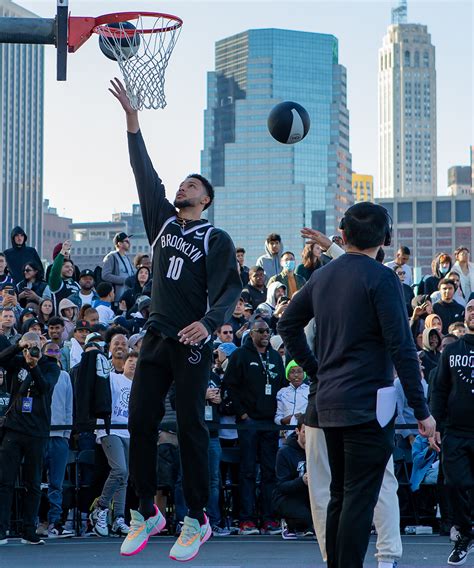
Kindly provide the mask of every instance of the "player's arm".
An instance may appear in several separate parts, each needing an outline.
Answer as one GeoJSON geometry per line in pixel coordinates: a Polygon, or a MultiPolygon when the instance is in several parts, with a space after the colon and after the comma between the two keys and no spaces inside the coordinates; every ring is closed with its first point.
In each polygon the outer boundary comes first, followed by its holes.
{"type": "Polygon", "coordinates": [[[181,343],[195,345],[209,337],[218,327],[229,320],[240,296],[242,289],[242,284],[237,266],[235,248],[228,234],[220,230],[213,230],[209,239],[209,248],[206,257],[206,267],[209,309],[202,319],[191,324],[179,331],[178,335],[181,343]]]}
{"type": "Polygon", "coordinates": [[[176,210],[170,202],[165,198],[165,188],[154,168],[146,148],[140,129],[138,118],[138,112],[131,107],[125,88],[118,78],[111,82],[113,88],[109,90],[122,106],[125,112],[127,121],[128,141],[130,160],[136,182],[143,219],[148,239],[152,243],[166,219],[176,214],[176,210]]]}
{"type": "Polygon", "coordinates": [[[293,359],[297,361],[304,369],[310,377],[313,382],[317,374],[318,364],[316,358],[308,345],[304,331],[304,329],[313,316],[313,310],[310,286],[305,285],[291,301],[278,323],[277,330],[283,340],[285,347],[288,351],[293,359]]]}
{"type": "Polygon", "coordinates": [[[213,230],[210,236],[208,253],[206,257],[206,263],[209,305],[209,310],[200,321],[210,333],[229,320],[234,310],[242,290],[242,284],[237,266],[234,245],[228,234],[220,230],[213,230]]]}

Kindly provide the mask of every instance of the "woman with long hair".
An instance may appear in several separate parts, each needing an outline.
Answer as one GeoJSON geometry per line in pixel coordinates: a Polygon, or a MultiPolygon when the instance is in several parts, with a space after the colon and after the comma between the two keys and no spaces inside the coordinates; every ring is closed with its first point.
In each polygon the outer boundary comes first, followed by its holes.
{"type": "Polygon", "coordinates": [[[301,254],[303,262],[296,269],[295,273],[299,276],[303,277],[307,282],[315,270],[324,266],[321,260],[322,248],[317,244],[309,243],[305,245],[301,254]]]}
{"type": "Polygon", "coordinates": [[[28,301],[33,300],[39,304],[47,284],[43,278],[43,268],[32,261],[25,263],[22,270],[23,275],[23,279],[17,284],[16,289],[17,294],[21,307],[25,308],[28,301]]]}
{"type": "Polygon", "coordinates": [[[53,302],[49,298],[45,298],[40,302],[39,307],[38,319],[46,328],[50,318],[54,316],[53,302]]]}

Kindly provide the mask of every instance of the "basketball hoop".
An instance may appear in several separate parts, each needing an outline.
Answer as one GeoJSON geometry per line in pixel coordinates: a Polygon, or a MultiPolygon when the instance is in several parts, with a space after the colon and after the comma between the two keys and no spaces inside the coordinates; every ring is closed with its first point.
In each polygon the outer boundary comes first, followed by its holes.
{"type": "Polygon", "coordinates": [[[182,20],[175,16],[167,14],[150,12],[128,12],[109,14],[97,17],[92,32],[98,34],[100,38],[101,49],[107,57],[116,60],[122,73],[128,97],[133,108],[137,110],[165,108],[166,103],[164,88],[166,70],[170,56],[178,39],[182,24],[182,20]]]}

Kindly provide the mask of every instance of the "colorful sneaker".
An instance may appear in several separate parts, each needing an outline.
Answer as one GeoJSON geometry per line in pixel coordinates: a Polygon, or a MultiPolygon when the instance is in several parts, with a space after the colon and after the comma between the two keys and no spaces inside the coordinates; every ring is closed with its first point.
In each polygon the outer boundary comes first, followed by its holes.
{"type": "Polygon", "coordinates": [[[196,557],[202,544],[208,540],[212,534],[212,531],[207,516],[204,514],[205,523],[201,526],[198,520],[185,516],[183,526],[180,535],[170,551],[169,557],[174,560],[183,562],[191,560],[196,557]]]}
{"type": "Polygon", "coordinates": [[[109,512],[108,509],[100,509],[97,515],[97,519],[94,525],[94,531],[97,536],[105,537],[109,536],[109,532],[108,517],[109,512]]]}
{"type": "Polygon", "coordinates": [[[45,541],[41,539],[38,535],[34,534],[29,534],[31,535],[24,535],[21,541],[22,544],[35,545],[44,545],[45,541]]]}
{"type": "Polygon", "coordinates": [[[239,535],[249,536],[250,535],[259,535],[260,533],[259,529],[256,526],[252,521],[244,521],[240,523],[239,528],[239,535]]]}
{"type": "Polygon", "coordinates": [[[38,524],[38,526],[36,530],[36,534],[41,537],[47,537],[48,535],[48,522],[42,522],[38,524]]]}
{"type": "Polygon", "coordinates": [[[456,566],[463,565],[466,561],[469,554],[474,548],[474,543],[471,537],[465,536],[460,535],[456,542],[452,551],[448,558],[447,564],[456,566]]]}
{"type": "Polygon", "coordinates": [[[214,537],[217,537],[228,536],[231,534],[231,530],[227,528],[223,528],[218,525],[214,525],[212,528],[212,533],[214,537]]]}
{"type": "Polygon", "coordinates": [[[48,538],[70,538],[74,536],[74,532],[67,530],[59,523],[58,523],[48,525],[48,538]]]}
{"type": "Polygon", "coordinates": [[[265,521],[263,527],[261,531],[261,534],[268,535],[277,535],[281,534],[281,529],[280,524],[275,521],[265,521]]]}
{"type": "Polygon", "coordinates": [[[149,537],[157,534],[165,528],[166,524],[166,519],[154,504],[155,511],[155,515],[145,520],[143,516],[137,511],[131,509],[131,521],[128,535],[122,543],[120,554],[126,556],[131,556],[137,554],[144,549],[148,542],[149,537]]]}
{"type": "Polygon", "coordinates": [[[179,537],[179,536],[181,533],[182,528],[184,523],[182,521],[178,521],[176,524],[175,531],[175,537],[179,537]]]}
{"type": "Polygon", "coordinates": [[[117,517],[114,521],[111,528],[110,534],[111,536],[115,536],[126,537],[129,533],[130,529],[128,525],[127,526],[123,517],[117,517]]]}
{"type": "Polygon", "coordinates": [[[281,522],[281,535],[283,540],[295,540],[298,538],[297,537],[296,533],[291,530],[284,519],[282,519],[281,522]]]}

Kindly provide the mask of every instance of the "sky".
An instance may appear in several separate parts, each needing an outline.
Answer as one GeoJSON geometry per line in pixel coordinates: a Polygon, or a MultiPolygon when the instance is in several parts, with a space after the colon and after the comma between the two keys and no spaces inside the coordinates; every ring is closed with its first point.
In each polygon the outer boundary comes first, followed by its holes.
{"type": "MultiPolygon", "coordinates": [[[[147,110],[140,114],[142,130],[154,165],[166,185],[168,195],[173,196],[179,183],[188,173],[200,170],[200,152],[203,147],[203,120],[206,104],[207,72],[214,69],[214,47],[217,40],[249,29],[278,28],[333,34],[339,39],[339,62],[347,68],[350,139],[353,170],[374,175],[377,186],[377,55],[391,18],[390,9],[398,2],[385,0],[359,1],[238,0],[195,1],[103,0],[68,0],[72,15],[91,16],[132,9],[157,10],[178,15],[184,20],[182,32],[168,66],[165,88],[168,104],[164,110],[147,110]]],[[[109,220],[113,212],[128,211],[138,200],[128,158],[123,110],[107,90],[109,80],[119,73],[118,66],[101,55],[96,37],[92,37],[80,50],[68,57],[68,82],[56,82],[56,51],[53,46],[45,46],[44,196],[59,213],[79,222],[109,220]]],[[[408,0],[408,22],[426,24],[437,51],[438,193],[446,193],[447,170],[451,165],[469,165],[469,146],[474,143],[473,101],[474,3],[470,0],[408,0]]],[[[55,17],[56,0],[15,0],[19,4],[43,17],[55,17]]]]}

